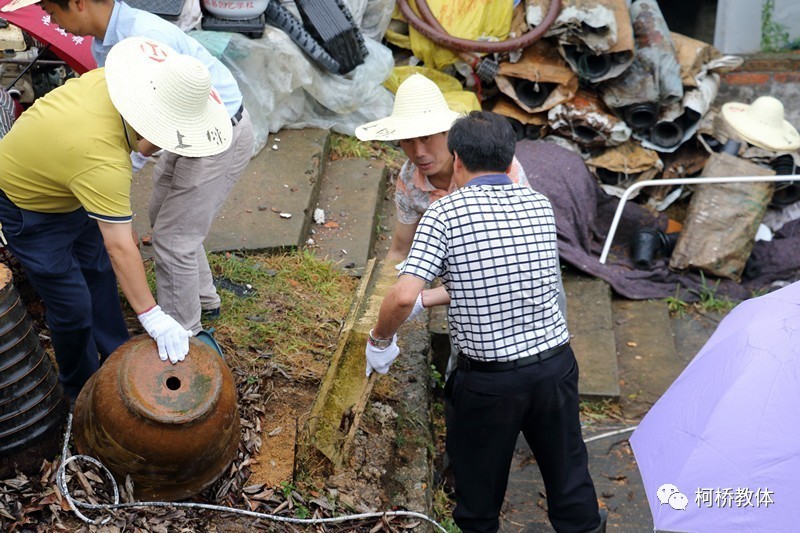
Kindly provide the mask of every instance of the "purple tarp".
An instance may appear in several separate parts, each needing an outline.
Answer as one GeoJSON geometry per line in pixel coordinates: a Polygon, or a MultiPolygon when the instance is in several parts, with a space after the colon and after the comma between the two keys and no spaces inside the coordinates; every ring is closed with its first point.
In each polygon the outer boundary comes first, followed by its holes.
{"type": "MultiPolygon", "coordinates": [[[[607,264],[600,264],[599,256],[619,200],[602,191],[578,155],[553,143],[524,140],[517,143],[516,156],[523,166],[533,188],[549,198],[554,208],[561,260],[586,273],[604,280],[619,294],[630,299],[655,299],[677,296],[686,301],[696,301],[704,287],[703,279],[698,271],[684,273],[674,272],[668,268],[668,258],[655,259],[650,270],[637,270],[629,258],[627,247],[633,233],[643,225],[665,230],[668,219],[662,214],[654,214],[642,206],[627,202],[607,264]]],[[[770,242],[756,241],[741,283],[706,275],[705,288],[712,287],[719,281],[715,296],[741,300],[772,289],[771,284],[776,281],[792,282],[800,279],[800,221],[794,221],[784,226],[770,242]]]]}

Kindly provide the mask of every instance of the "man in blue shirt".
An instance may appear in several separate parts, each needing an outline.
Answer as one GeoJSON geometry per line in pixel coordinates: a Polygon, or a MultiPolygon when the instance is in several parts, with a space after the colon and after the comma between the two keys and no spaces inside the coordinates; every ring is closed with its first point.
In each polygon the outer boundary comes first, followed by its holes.
{"type": "MultiPolygon", "coordinates": [[[[103,66],[109,50],[119,41],[133,36],[150,38],[165,44],[179,53],[198,58],[211,72],[212,83],[227,109],[234,127],[230,149],[218,155],[202,157],[186,157],[169,152],[168,148],[141,143],[139,153],[132,153],[134,170],[139,170],[150,155],[164,148],[165,152],[159,157],[153,173],[153,190],[149,205],[149,217],[153,232],[152,241],[155,254],[157,291],[160,305],[182,325],[196,335],[202,330],[201,315],[212,317],[219,314],[220,299],[216,292],[203,245],[214,218],[245,169],[253,153],[253,131],[249,115],[242,105],[243,99],[237,83],[230,71],[198,42],[171,23],[151,13],[133,8],[120,1],[108,0],[41,0],[41,8],[63,29],[75,35],[94,37],[92,52],[99,67],[103,66]]],[[[11,11],[35,3],[39,0],[15,0],[3,9],[11,11]]]]}

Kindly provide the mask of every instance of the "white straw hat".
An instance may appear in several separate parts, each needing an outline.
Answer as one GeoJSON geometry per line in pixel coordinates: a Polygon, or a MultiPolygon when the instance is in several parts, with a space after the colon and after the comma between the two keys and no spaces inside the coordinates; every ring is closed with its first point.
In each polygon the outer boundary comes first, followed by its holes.
{"type": "Polygon", "coordinates": [[[800,148],[800,134],[789,122],[784,119],[784,106],[779,100],[770,96],[763,96],[756,99],[751,105],[735,102],[730,102],[723,105],[722,110],[722,116],[732,129],[753,145],[772,151],[785,151],[800,148]]]}
{"type": "Polygon", "coordinates": [[[362,141],[373,140],[389,141],[416,138],[450,130],[452,123],[461,115],[449,108],[441,92],[436,84],[421,74],[413,74],[398,87],[395,98],[392,114],[388,117],[362,125],[356,128],[355,133],[357,138],[362,141]]]}
{"type": "Polygon", "coordinates": [[[113,46],[106,59],[105,74],[110,96],[115,107],[136,132],[147,140],[165,150],[182,156],[197,157],[214,155],[223,152],[230,146],[232,138],[232,124],[224,103],[212,85],[209,71],[202,62],[191,56],[180,54],[164,44],[154,40],[140,37],[129,37],[113,46]]]}
{"type": "Polygon", "coordinates": [[[12,12],[22,8],[39,2],[39,0],[12,0],[0,9],[1,11],[6,12],[12,12]]]}

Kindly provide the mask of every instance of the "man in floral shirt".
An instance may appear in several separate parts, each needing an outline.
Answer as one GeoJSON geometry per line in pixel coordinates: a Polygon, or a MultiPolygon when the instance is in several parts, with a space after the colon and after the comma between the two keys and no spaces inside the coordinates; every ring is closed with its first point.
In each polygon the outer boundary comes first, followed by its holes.
{"type": "MultiPolygon", "coordinates": [[[[408,158],[400,170],[395,190],[396,223],[387,257],[389,261],[401,261],[405,259],[410,249],[416,229],[423,214],[433,202],[455,191],[457,187],[453,178],[453,157],[447,147],[448,132],[453,122],[459,117],[459,113],[451,110],[436,84],[421,74],[413,74],[398,87],[392,114],[388,117],[359,126],[354,132],[359,140],[397,141],[408,158]]],[[[506,173],[514,184],[530,185],[524,170],[515,156],[506,173]]],[[[558,305],[566,318],[566,301],[559,265],[558,272],[558,305]]]]}
{"type": "MultiPolygon", "coordinates": [[[[396,186],[395,198],[397,221],[387,259],[400,261],[406,258],[418,223],[428,206],[436,200],[449,194],[457,188],[453,179],[453,158],[447,148],[447,138],[450,127],[459,114],[450,109],[437,85],[421,74],[414,74],[399,86],[392,115],[383,119],[360,126],[356,130],[356,136],[361,140],[399,141],[400,146],[408,158],[401,169],[396,186]]],[[[508,173],[514,183],[529,185],[524,170],[515,157],[508,173]]]]}

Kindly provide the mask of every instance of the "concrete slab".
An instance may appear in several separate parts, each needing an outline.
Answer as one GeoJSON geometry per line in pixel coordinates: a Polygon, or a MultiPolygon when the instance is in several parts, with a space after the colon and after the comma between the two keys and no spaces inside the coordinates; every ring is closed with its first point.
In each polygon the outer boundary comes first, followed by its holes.
{"type": "MultiPolygon", "coordinates": [[[[599,504],[610,512],[606,531],[624,533],[639,533],[653,530],[653,522],[640,473],[632,456],[628,440],[630,432],[586,443],[589,456],[589,468],[596,490],[599,504]]],[[[552,532],[547,515],[546,491],[536,462],[522,435],[519,436],[510,471],[508,487],[501,515],[500,532],[505,533],[523,532],[528,533],[541,533],[552,532]]],[[[619,428],[619,426],[584,428],[584,440],[619,428]]]]}
{"type": "Polygon", "coordinates": [[[316,208],[322,209],[325,214],[325,224],[312,224],[311,235],[315,243],[313,249],[318,256],[330,259],[349,272],[358,276],[362,275],[368,259],[374,254],[373,250],[381,198],[384,194],[386,183],[386,168],[383,161],[359,159],[349,159],[329,162],[324,172],[316,208]]]}
{"type": "Polygon", "coordinates": [[[611,292],[608,284],[601,280],[577,274],[565,273],[563,277],[565,291],[567,295],[568,325],[571,336],[571,344],[580,368],[579,392],[583,398],[603,399],[608,398],[619,399],[620,393],[616,346],[612,326],[611,292]]]}
{"type": "MultiPolygon", "coordinates": [[[[305,242],[311,220],[310,214],[317,202],[322,171],[327,160],[328,131],[316,129],[286,130],[270,135],[266,147],[252,159],[246,171],[234,188],[214,222],[205,243],[207,251],[262,250],[298,247],[305,242]],[[280,213],[290,213],[292,218],[281,218],[280,213]]],[[[134,212],[134,229],[142,236],[151,233],[147,211],[151,189],[153,164],[149,162],[140,173],[134,176],[132,188],[132,201],[134,212]]],[[[143,246],[143,255],[148,256],[148,247],[143,246]]]]}
{"type": "Polygon", "coordinates": [[[628,419],[640,419],[675,380],[685,367],[684,360],[676,351],[667,304],[663,301],[632,301],[614,299],[613,306],[615,319],[613,328],[617,344],[621,389],[621,401],[624,417],[628,419]]]}
{"type": "Polygon", "coordinates": [[[703,347],[727,313],[719,312],[704,312],[702,313],[689,313],[679,316],[672,317],[672,330],[674,334],[674,340],[677,352],[685,367],[703,347]]]}

